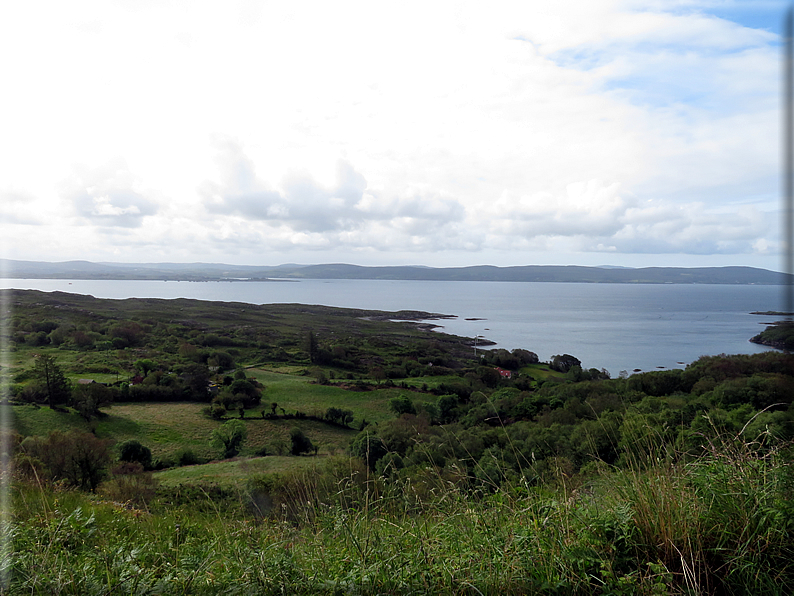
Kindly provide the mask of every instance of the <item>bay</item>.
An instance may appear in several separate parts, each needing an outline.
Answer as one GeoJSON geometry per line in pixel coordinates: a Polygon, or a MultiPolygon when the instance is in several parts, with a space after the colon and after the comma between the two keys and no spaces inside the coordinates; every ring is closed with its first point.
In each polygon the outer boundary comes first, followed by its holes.
{"type": "Polygon", "coordinates": [[[610,284],[365,280],[317,280],[250,282],[177,282],[173,281],[2,279],[0,287],[89,294],[99,298],[189,298],[217,301],[235,301],[253,304],[296,303],[392,311],[417,310],[453,315],[457,319],[437,321],[440,331],[473,338],[479,336],[497,342],[497,347],[529,349],[545,361],[555,354],[570,353],[581,360],[585,368],[605,368],[615,375],[622,370],[657,370],[661,368],[681,368],[702,355],[756,353],[770,349],[747,341],[775,317],[751,315],[751,311],[780,311],[781,286],[728,285],[610,284]]]}

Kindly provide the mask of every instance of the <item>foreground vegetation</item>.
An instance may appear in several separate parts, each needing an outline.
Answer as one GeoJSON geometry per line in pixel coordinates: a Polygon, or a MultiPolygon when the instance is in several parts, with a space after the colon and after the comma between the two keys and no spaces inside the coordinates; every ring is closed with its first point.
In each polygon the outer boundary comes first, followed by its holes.
{"type": "Polygon", "coordinates": [[[673,594],[742,593],[789,594],[794,584],[792,536],[794,515],[789,454],[726,438],[705,455],[685,465],[645,460],[623,470],[604,469],[574,481],[561,473],[553,485],[541,489],[509,484],[487,494],[474,494],[432,474],[420,482],[369,477],[353,461],[335,460],[321,470],[289,475],[281,492],[292,503],[278,514],[264,517],[249,506],[256,494],[257,482],[250,483],[247,503],[209,494],[192,495],[188,504],[143,512],[73,491],[55,492],[18,484],[14,492],[13,552],[7,562],[11,593],[130,594],[187,593],[294,594],[521,594],[534,592],[568,594],[673,594]]]}
{"type": "Polygon", "coordinates": [[[794,435],[794,361],[786,353],[704,357],[682,370],[618,376],[583,367],[573,355],[556,355],[545,364],[528,350],[490,350],[476,357],[467,340],[385,321],[395,313],[366,313],[297,305],[260,307],[190,301],[104,301],[61,294],[15,291],[11,400],[1,411],[15,428],[2,443],[14,466],[12,523],[3,529],[10,548],[3,560],[4,593],[367,594],[578,594],[787,594],[794,591],[794,477],[791,466],[794,435]]]}

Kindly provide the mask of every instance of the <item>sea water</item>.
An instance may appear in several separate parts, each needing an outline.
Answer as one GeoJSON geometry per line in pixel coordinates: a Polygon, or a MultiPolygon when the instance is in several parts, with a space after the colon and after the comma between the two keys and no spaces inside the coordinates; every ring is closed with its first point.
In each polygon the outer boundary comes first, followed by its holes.
{"type": "Polygon", "coordinates": [[[297,303],[391,311],[418,310],[457,316],[435,322],[441,332],[490,340],[507,349],[522,348],[535,352],[544,361],[553,355],[567,353],[578,357],[586,368],[605,368],[615,375],[622,371],[681,368],[702,355],[762,352],[768,348],[747,341],[776,317],[752,315],[752,311],[780,311],[782,287],[751,285],[609,284],[562,283],[364,280],[299,280],[256,282],[192,282],[120,280],[36,280],[1,279],[0,287],[89,294],[99,298],[189,298],[217,301],[234,301],[254,304],[297,303]]]}

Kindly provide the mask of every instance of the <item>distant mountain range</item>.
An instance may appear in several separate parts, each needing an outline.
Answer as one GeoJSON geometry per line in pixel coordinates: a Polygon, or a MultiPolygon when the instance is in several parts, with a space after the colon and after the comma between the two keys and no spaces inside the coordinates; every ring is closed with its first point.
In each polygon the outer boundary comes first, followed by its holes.
{"type": "Polygon", "coordinates": [[[85,261],[49,262],[25,261],[0,259],[0,275],[5,278],[42,279],[77,279],[207,281],[262,281],[276,279],[333,279],[483,281],[618,283],[742,284],[781,285],[789,278],[783,273],[752,267],[701,267],[697,268],[663,267],[629,268],[620,267],[550,266],[529,265],[525,266],[501,267],[487,265],[449,268],[436,268],[421,266],[403,266],[369,267],[345,264],[302,265],[290,264],[271,267],[247,266],[207,263],[162,263],[146,264],[124,263],[97,263],[85,261]]]}

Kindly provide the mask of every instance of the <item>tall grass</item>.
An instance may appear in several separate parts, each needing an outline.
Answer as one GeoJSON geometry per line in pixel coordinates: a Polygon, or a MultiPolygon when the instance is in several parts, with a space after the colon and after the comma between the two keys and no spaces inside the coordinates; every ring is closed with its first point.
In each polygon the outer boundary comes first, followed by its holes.
{"type": "Polygon", "coordinates": [[[720,434],[716,432],[704,438],[704,453],[696,458],[683,454],[671,457],[669,450],[637,449],[636,443],[625,451],[627,466],[601,479],[612,508],[628,505],[631,509],[634,536],[632,554],[636,559],[657,560],[674,576],[676,584],[687,593],[746,593],[787,594],[793,589],[794,533],[794,489],[791,445],[769,446],[764,436],[748,441],[740,433],[735,436],[720,434]]]}
{"type": "MultiPolygon", "coordinates": [[[[12,448],[10,439],[11,421],[11,408],[6,405],[10,396],[10,364],[9,339],[10,326],[7,314],[10,310],[10,292],[6,289],[0,289],[0,590],[5,590],[9,584],[8,565],[11,549],[10,501],[12,448]]],[[[7,264],[2,264],[0,273],[5,277],[7,264]]]]}
{"type": "Polygon", "coordinates": [[[635,450],[620,469],[601,466],[587,478],[567,478],[561,468],[556,486],[541,488],[517,481],[474,494],[458,478],[429,464],[424,473],[404,478],[380,478],[355,459],[329,458],[327,467],[287,474],[251,477],[237,507],[222,501],[195,502],[180,508],[151,507],[152,513],[127,509],[93,496],[20,484],[14,488],[15,516],[8,594],[216,594],[527,594],[784,594],[794,592],[794,520],[794,489],[790,450],[736,437],[716,437],[707,442],[703,454],[695,458],[670,458],[668,451],[635,450]]]}

